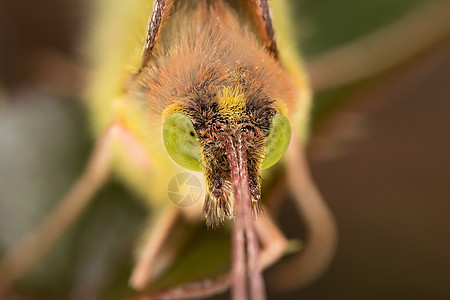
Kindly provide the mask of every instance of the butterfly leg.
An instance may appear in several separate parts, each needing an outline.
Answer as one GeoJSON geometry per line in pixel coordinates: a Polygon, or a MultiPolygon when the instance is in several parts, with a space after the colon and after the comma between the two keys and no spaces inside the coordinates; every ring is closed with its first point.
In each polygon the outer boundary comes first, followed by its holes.
{"type": "Polygon", "coordinates": [[[221,293],[227,290],[230,286],[230,278],[229,274],[212,279],[206,279],[167,289],[167,290],[150,293],[143,293],[131,296],[126,298],[126,300],[150,300],[148,299],[156,300],[169,299],[173,300],[190,299],[200,299],[210,297],[217,294],[221,293]]]}
{"type": "Polygon", "coordinates": [[[147,284],[159,273],[158,269],[160,270],[164,268],[165,262],[170,262],[171,253],[160,253],[161,248],[165,240],[180,214],[179,208],[172,205],[167,205],[160,214],[150,233],[148,234],[148,238],[144,245],[129,282],[130,286],[138,290],[144,289],[147,284]]]}
{"type": "Polygon", "coordinates": [[[171,264],[178,254],[178,248],[170,243],[166,245],[167,239],[171,234],[171,231],[175,229],[176,222],[181,219],[185,222],[192,223],[196,223],[202,218],[203,210],[203,206],[201,200],[191,206],[180,208],[172,204],[167,201],[167,205],[159,209],[154,218],[155,222],[149,226],[150,231],[145,233],[143,243],[140,248],[138,254],[138,259],[129,281],[130,286],[138,290],[141,290],[160,274],[171,264]]]}
{"type": "Polygon", "coordinates": [[[22,276],[34,266],[42,256],[44,256],[54,243],[63,233],[76,219],[87,205],[97,191],[106,181],[110,171],[111,151],[114,139],[122,142],[128,150],[132,152],[140,165],[149,167],[150,163],[138,141],[124,128],[120,124],[116,123],[108,128],[98,141],[82,174],[70,190],[51,213],[47,216],[38,227],[23,238],[0,260],[0,296],[18,279],[22,276]]]}
{"type": "Polygon", "coordinates": [[[272,270],[270,280],[277,288],[286,289],[304,285],[316,279],[327,268],[330,263],[335,251],[337,243],[337,231],[335,221],[330,211],[313,182],[309,173],[305,155],[303,147],[293,135],[287,153],[287,165],[288,184],[293,194],[297,208],[306,224],[307,236],[304,249],[296,256],[279,264],[272,270]],[[282,276],[282,274],[291,274],[291,276],[282,276]]]}
{"type": "Polygon", "coordinates": [[[289,243],[282,233],[274,223],[270,217],[267,212],[266,212],[264,217],[256,221],[255,224],[257,234],[262,246],[259,255],[259,268],[264,269],[268,267],[274,263],[285,253],[288,248],[289,243]]]}
{"type": "MultiPolygon", "coordinates": [[[[128,300],[159,299],[176,299],[199,298],[209,297],[215,294],[220,293],[230,287],[231,283],[231,272],[222,276],[215,278],[211,278],[190,283],[154,293],[145,293],[128,298],[128,300]]],[[[256,237],[258,238],[262,245],[258,258],[258,268],[261,270],[269,266],[278,260],[285,252],[288,247],[288,242],[280,231],[267,214],[264,218],[255,222],[256,237]]],[[[160,260],[161,252],[158,255],[158,260],[160,260]]],[[[253,269],[249,265],[249,270],[253,269]]],[[[255,297],[254,299],[259,299],[255,297]]]]}

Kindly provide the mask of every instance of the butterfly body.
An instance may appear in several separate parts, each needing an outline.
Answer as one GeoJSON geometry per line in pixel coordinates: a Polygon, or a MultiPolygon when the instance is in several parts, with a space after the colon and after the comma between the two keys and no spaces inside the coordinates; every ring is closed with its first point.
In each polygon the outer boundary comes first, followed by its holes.
{"type": "MultiPolygon", "coordinates": [[[[272,165],[281,158],[288,145],[291,133],[300,141],[306,140],[310,101],[307,80],[288,30],[289,26],[286,3],[275,3],[271,14],[267,1],[187,1],[156,1],[147,25],[144,17],[134,18],[130,11],[110,10],[117,14],[112,17],[101,10],[99,19],[107,19],[102,24],[107,31],[118,35],[97,36],[94,31],[92,41],[100,47],[90,53],[100,53],[92,58],[97,67],[93,68],[90,92],[87,102],[96,134],[101,134],[112,124],[118,124],[132,135],[148,157],[150,168],[142,168],[141,163],[131,160],[129,147],[116,143],[114,153],[112,169],[134,190],[141,194],[156,217],[164,212],[171,203],[167,201],[167,183],[180,172],[190,172],[204,179],[205,196],[203,207],[193,214],[209,226],[217,226],[225,220],[236,218],[233,234],[233,251],[244,251],[243,237],[250,239],[249,256],[255,290],[263,290],[262,279],[258,273],[257,238],[252,217],[262,213],[261,181],[262,169],[272,165]],[[100,54],[117,49],[118,53],[114,60],[100,54]],[[145,41],[142,33],[146,30],[145,41]]],[[[130,283],[134,286],[142,289],[151,278],[145,268],[154,258],[150,255],[147,263],[139,263],[130,283]]],[[[245,260],[245,256],[233,253],[233,286],[241,285],[245,278],[238,274],[245,260]]],[[[144,14],[146,1],[135,0],[135,8],[144,14]]],[[[243,297],[244,286],[234,289],[240,291],[234,298],[243,297]]],[[[149,228],[150,237],[158,228],[149,228]]],[[[281,246],[276,256],[284,251],[281,246]]],[[[140,256],[145,258],[145,249],[140,256]]]]}
{"type": "MultiPolygon", "coordinates": [[[[292,125],[296,131],[297,123],[303,122],[295,133],[304,138],[306,130],[306,118],[309,101],[305,78],[301,71],[294,68],[297,78],[285,70],[283,61],[277,59],[266,48],[244,5],[222,1],[177,1],[165,10],[171,13],[161,24],[158,40],[152,47],[151,57],[143,64],[142,51],[144,47],[143,32],[147,31],[147,17],[138,17],[152,10],[149,1],[134,0],[135,4],[129,6],[135,13],[111,8],[109,13],[118,14],[112,17],[105,11],[96,19],[106,19],[102,26],[117,35],[105,35],[103,31],[93,32],[92,45],[99,48],[89,52],[100,54],[91,58],[94,63],[87,101],[95,134],[100,134],[114,122],[118,122],[133,133],[144,146],[151,160],[152,171],[143,173],[140,167],[127,163],[126,154],[117,146],[115,168],[123,179],[147,199],[151,206],[165,205],[167,183],[175,174],[184,171],[167,156],[161,134],[164,119],[173,112],[183,112],[193,117],[194,127],[211,136],[204,123],[225,115],[237,122],[258,123],[262,130],[259,134],[261,138],[254,142],[261,148],[274,112],[282,112],[294,119],[302,118],[292,125]],[[114,54],[109,57],[109,52],[119,52],[114,54]]],[[[229,200],[218,204],[210,203],[211,223],[231,216],[232,210],[229,200]]],[[[264,154],[263,149],[250,160],[255,193],[254,198],[258,197],[260,165],[264,154]]],[[[217,172],[226,173],[226,167],[207,163],[203,171],[211,177],[219,178],[217,172]]],[[[223,182],[211,182],[206,175],[208,192],[220,190],[223,182]]],[[[207,157],[217,157],[217,150],[209,149],[205,157],[206,161],[215,162],[207,157]]],[[[280,52],[281,60],[285,57],[283,48],[280,52]]]]}

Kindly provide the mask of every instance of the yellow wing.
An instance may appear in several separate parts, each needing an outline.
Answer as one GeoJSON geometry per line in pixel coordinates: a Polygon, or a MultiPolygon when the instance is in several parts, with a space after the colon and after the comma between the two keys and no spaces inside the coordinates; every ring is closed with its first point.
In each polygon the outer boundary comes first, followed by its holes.
{"type": "Polygon", "coordinates": [[[162,205],[167,204],[167,182],[175,175],[183,170],[170,160],[163,145],[161,133],[161,119],[151,118],[151,108],[146,100],[138,99],[128,93],[128,86],[142,65],[142,53],[147,33],[149,16],[152,12],[153,1],[145,0],[133,0],[121,1],[99,0],[92,4],[93,23],[88,26],[89,36],[87,46],[85,50],[90,71],[87,82],[86,102],[94,135],[98,137],[110,126],[115,123],[121,125],[141,143],[151,161],[152,172],[143,169],[130,161],[128,152],[122,143],[116,143],[113,158],[113,169],[127,184],[131,185],[131,189],[137,192],[153,205],[162,205]]]}
{"type": "Polygon", "coordinates": [[[303,62],[301,58],[295,41],[294,28],[292,21],[290,5],[290,1],[284,0],[268,0],[271,7],[274,29],[279,51],[279,58],[284,68],[287,72],[291,79],[297,89],[298,97],[296,103],[288,103],[289,115],[292,130],[300,141],[306,142],[308,135],[308,128],[311,105],[311,92],[308,78],[305,72],[303,62]]]}
{"type": "Polygon", "coordinates": [[[142,52],[147,31],[148,17],[152,10],[153,1],[144,0],[111,1],[105,0],[92,1],[92,23],[88,25],[89,37],[85,51],[90,69],[87,88],[86,103],[92,116],[92,124],[94,132],[98,135],[115,120],[120,116],[120,109],[113,109],[115,100],[125,96],[127,83],[132,75],[138,71],[142,62],[142,52]]]}

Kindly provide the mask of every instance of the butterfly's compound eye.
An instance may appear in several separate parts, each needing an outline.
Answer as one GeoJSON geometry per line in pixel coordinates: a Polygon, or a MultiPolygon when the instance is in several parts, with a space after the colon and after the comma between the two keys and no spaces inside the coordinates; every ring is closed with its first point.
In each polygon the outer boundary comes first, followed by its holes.
{"type": "Polygon", "coordinates": [[[289,144],[291,135],[289,122],[287,118],[282,113],[278,113],[273,116],[269,130],[269,134],[266,138],[266,142],[265,155],[262,165],[262,169],[266,169],[269,168],[275,164],[281,159],[285,152],[289,144]]]}
{"type": "Polygon", "coordinates": [[[201,171],[201,147],[197,133],[194,128],[191,119],[186,114],[180,113],[174,113],[169,115],[163,125],[163,138],[166,149],[171,158],[178,164],[183,167],[195,171],[201,171]]]}

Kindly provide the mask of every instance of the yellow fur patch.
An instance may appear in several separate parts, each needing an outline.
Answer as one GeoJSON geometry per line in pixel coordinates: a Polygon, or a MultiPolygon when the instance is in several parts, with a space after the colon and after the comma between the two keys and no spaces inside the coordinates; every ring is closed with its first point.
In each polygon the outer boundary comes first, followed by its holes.
{"type": "Polygon", "coordinates": [[[170,114],[181,112],[179,113],[185,113],[186,115],[186,112],[180,104],[180,103],[177,102],[170,105],[163,111],[162,116],[162,121],[164,122],[170,114]]]}
{"type": "Polygon", "coordinates": [[[218,96],[219,112],[220,110],[221,115],[228,117],[229,119],[236,120],[240,119],[245,114],[246,110],[246,102],[244,94],[239,86],[233,87],[226,87],[220,90],[218,96]]]}

